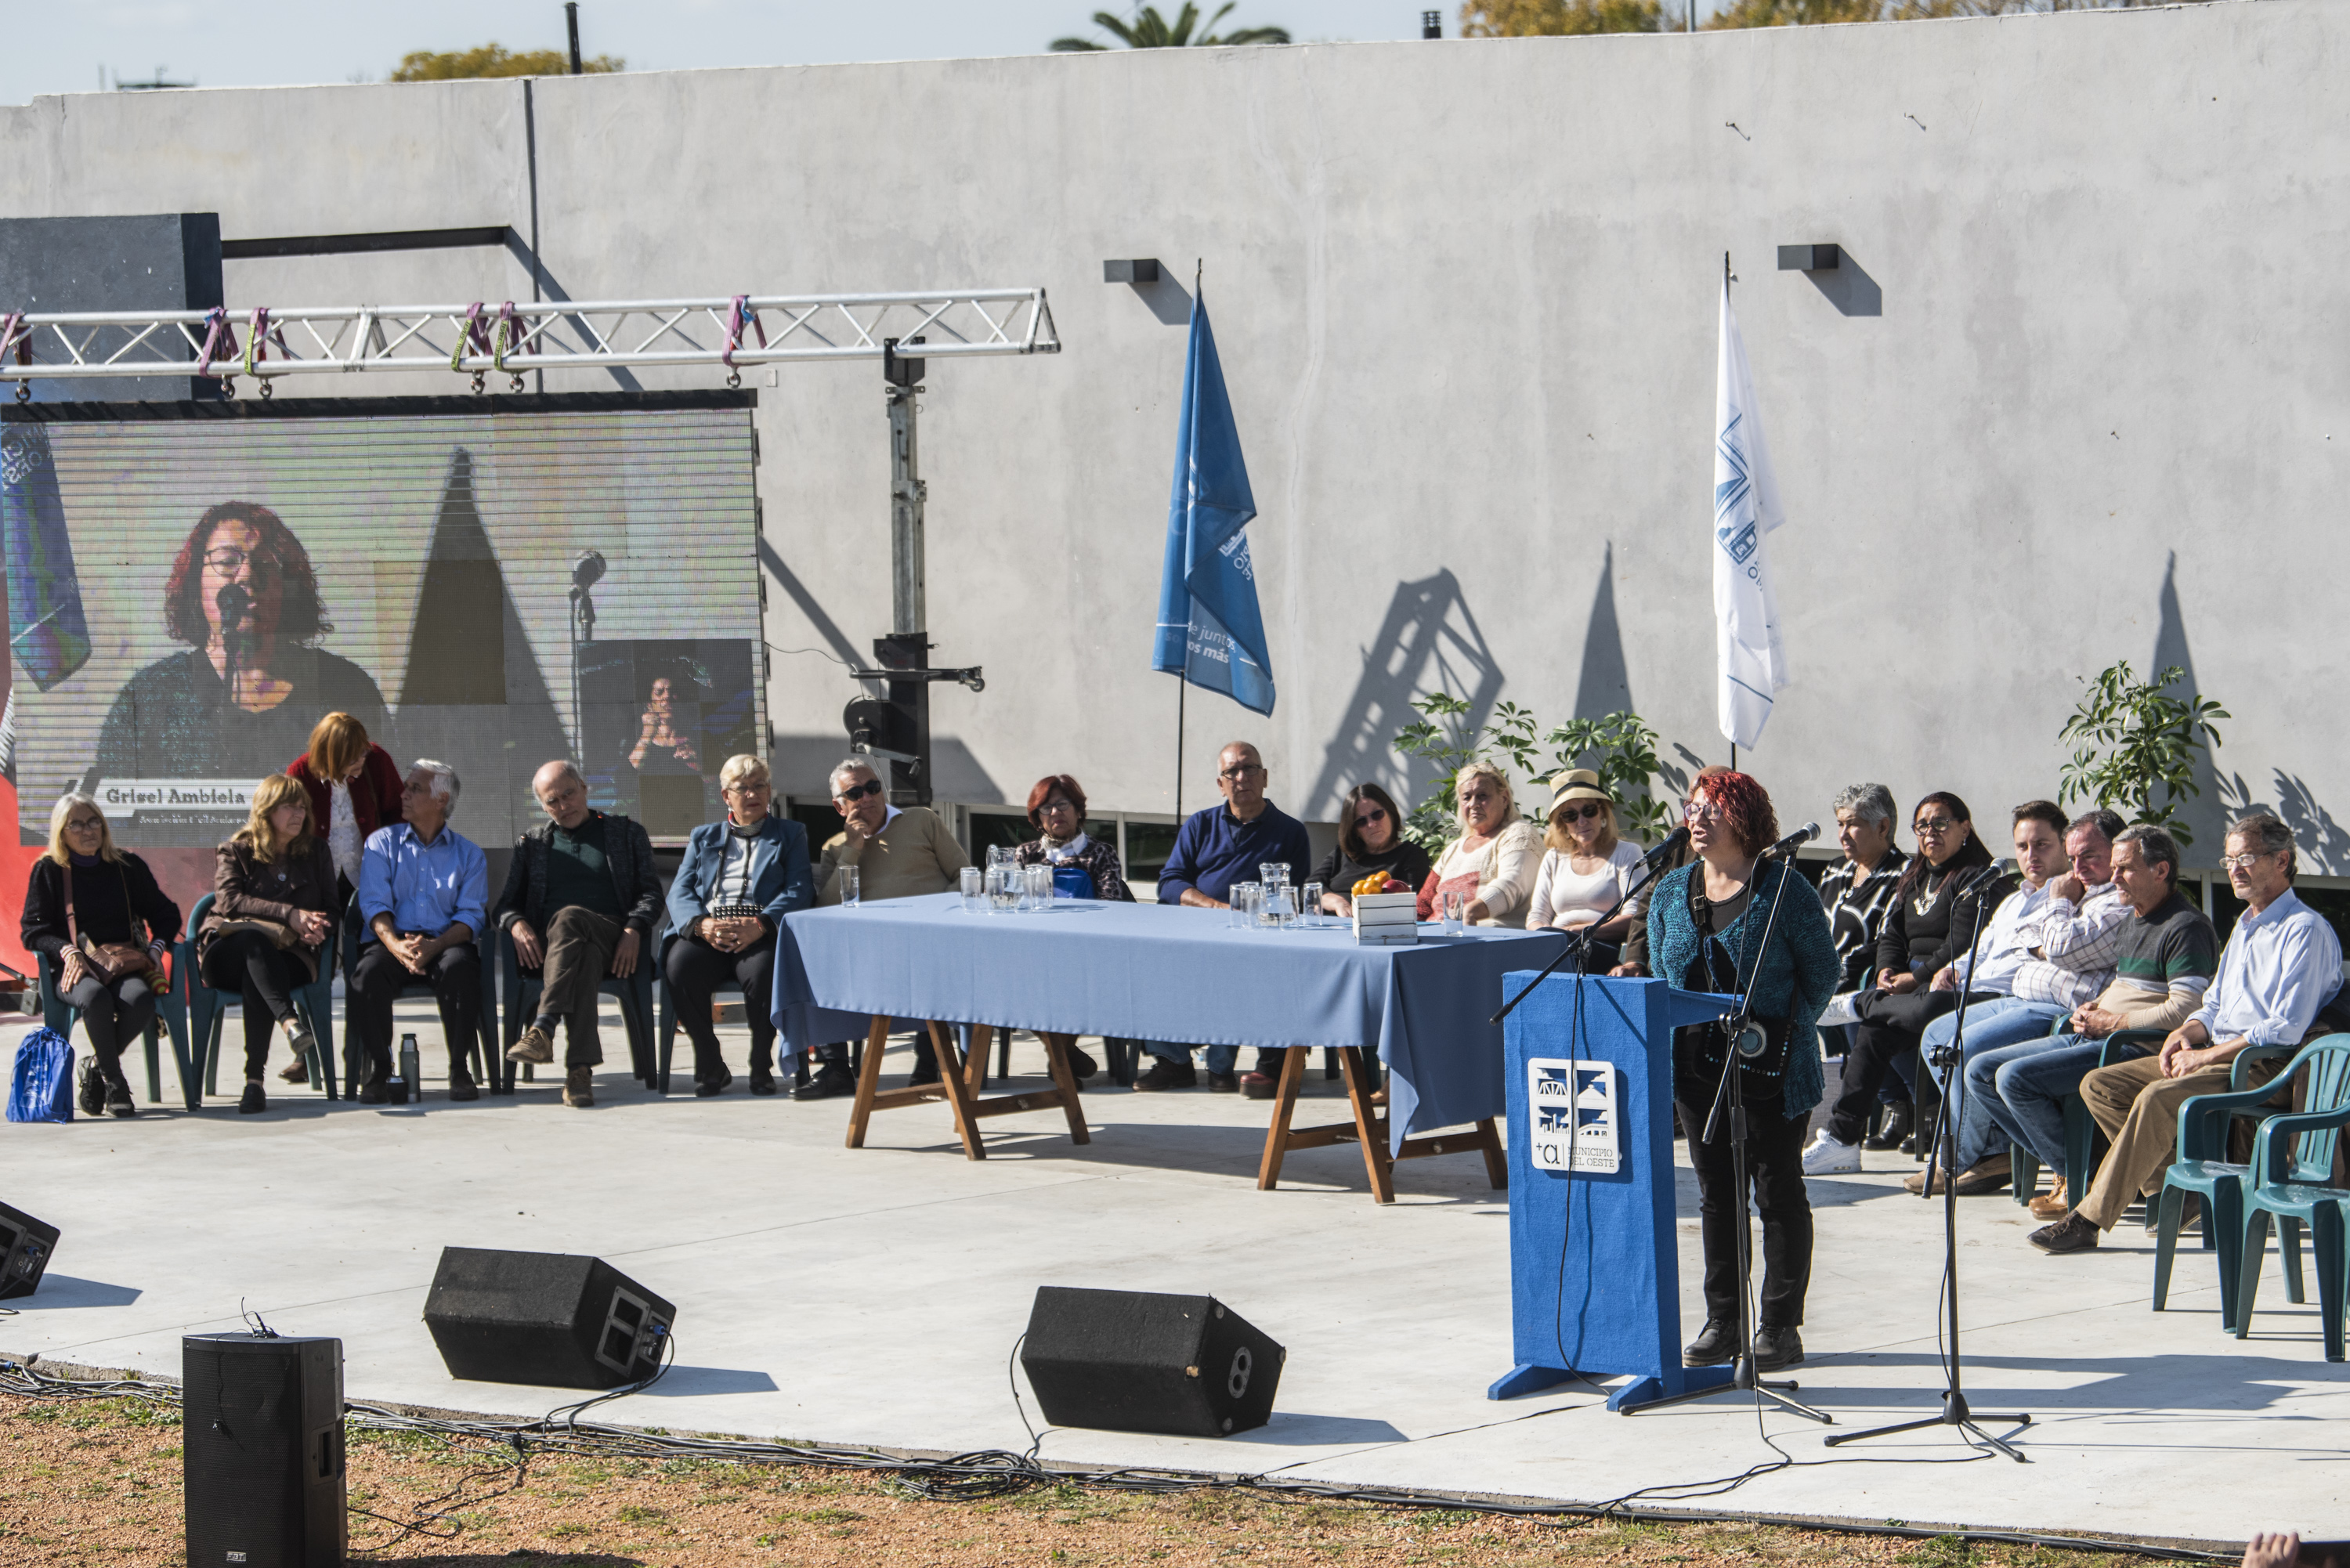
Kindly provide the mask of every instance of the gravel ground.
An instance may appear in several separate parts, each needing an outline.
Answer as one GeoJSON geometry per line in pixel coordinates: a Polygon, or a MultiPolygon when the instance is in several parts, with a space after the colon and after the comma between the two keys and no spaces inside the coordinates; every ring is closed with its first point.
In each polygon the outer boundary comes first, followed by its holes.
{"type": "MultiPolygon", "coordinates": [[[[1347,1561],[1466,1565],[1760,1563],[1866,1568],[2138,1568],[2150,1559],[1833,1534],[1752,1525],[1546,1524],[1437,1511],[1328,1501],[1283,1502],[1259,1495],[1207,1490],[1156,1495],[1097,1492],[1064,1486],[979,1503],[911,1498],[870,1474],[702,1461],[536,1458],[520,1484],[497,1449],[451,1446],[418,1433],[353,1432],[348,1446],[351,1547],[354,1559],[483,1568],[565,1564],[583,1568],[715,1568],[719,1565],[1030,1564],[1306,1564],[1347,1561]],[[383,1522],[443,1508],[455,1510],[421,1534],[383,1522]]],[[[130,1400],[63,1404],[0,1396],[0,1560],[16,1568],[70,1564],[148,1568],[183,1564],[179,1414],[130,1400]]]]}

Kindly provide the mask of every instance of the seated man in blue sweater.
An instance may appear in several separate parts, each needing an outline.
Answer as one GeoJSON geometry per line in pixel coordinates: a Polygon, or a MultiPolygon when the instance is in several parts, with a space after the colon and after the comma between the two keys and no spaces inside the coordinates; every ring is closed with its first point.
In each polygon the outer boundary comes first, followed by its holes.
{"type": "MultiPolygon", "coordinates": [[[[1303,825],[1274,806],[1264,795],[1267,771],[1256,748],[1245,742],[1232,742],[1219,753],[1218,784],[1223,804],[1195,814],[1183,822],[1158,886],[1158,902],[1218,909],[1230,908],[1227,895],[1234,883],[1257,879],[1259,866],[1275,861],[1288,865],[1293,887],[1303,887],[1312,862],[1308,836],[1303,825]]],[[[1144,1048],[1158,1060],[1134,1085],[1137,1090],[1152,1091],[1193,1087],[1197,1081],[1188,1045],[1150,1042],[1144,1048]]],[[[1210,1090],[1229,1093],[1243,1086],[1234,1072],[1239,1046],[1231,1043],[1205,1044],[1210,1090]]],[[[1271,1097],[1280,1057],[1263,1050],[1246,1085],[1252,1097],[1271,1097]]]]}

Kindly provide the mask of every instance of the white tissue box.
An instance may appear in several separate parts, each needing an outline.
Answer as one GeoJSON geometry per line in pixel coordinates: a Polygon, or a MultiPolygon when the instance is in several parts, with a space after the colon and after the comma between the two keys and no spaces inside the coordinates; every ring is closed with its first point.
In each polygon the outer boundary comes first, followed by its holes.
{"type": "Polygon", "coordinates": [[[1355,934],[1359,944],[1370,945],[1401,945],[1417,943],[1417,896],[1409,892],[1364,895],[1353,899],[1355,934]]]}

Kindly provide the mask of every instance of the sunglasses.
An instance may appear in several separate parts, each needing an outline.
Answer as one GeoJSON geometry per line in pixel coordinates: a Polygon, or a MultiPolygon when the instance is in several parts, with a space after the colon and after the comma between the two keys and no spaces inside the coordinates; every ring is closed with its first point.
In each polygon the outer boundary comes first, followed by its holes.
{"type": "Polygon", "coordinates": [[[1587,802],[1579,807],[1570,805],[1562,806],[1553,815],[1555,821],[1566,822],[1599,818],[1605,815],[1607,806],[1602,802],[1587,802]]]}
{"type": "Polygon", "coordinates": [[[850,804],[869,795],[879,795],[884,788],[879,778],[869,778],[863,784],[849,787],[834,797],[837,802],[850,804]]]}
{"type": "Polygon", "coordinates": [[[1353,818],[1353,825],[1359,829],[1387,820],[1388,815],[1383,808],[1373,806],[1353,818]]]}

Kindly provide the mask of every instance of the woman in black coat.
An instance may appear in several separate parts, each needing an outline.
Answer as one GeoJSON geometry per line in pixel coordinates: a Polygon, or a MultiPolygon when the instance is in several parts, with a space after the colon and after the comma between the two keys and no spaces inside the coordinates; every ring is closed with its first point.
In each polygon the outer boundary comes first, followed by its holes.
{"type": "Polygon", "coordinates": [[[52,809],[50,847],[32,867],[23,905],[21,934],[24,946],[57,964],[57,994],[79,1011],[93,1054],[81,1076],[78,1103],[84,1115],[135,1116],[137,1110],[119,1062],[124,1049],[145,1034],[154,1017],[163,953],[181,930],[182,914],[140,857],[116,847],[104,813],[93,796],[77,791],[63,795],[52,809]],[[81,946],[83,938],[92,946],[128,944],[144,949],[155,967],[102,981],[81,946]]]}
{"type": "Polygon", "coordinates": [[[1403,836],[1404,818],[1389,794],[1375,783],[1364,783],[1352,789],[1340,804],[1338,842],[1313,872],[1311,879],[1323,885],[1322,912],[1343,917],[1352,916],[1352,888],[1374,872],[1384,873],[1417,892],[1432,867],[1425,849],[1403,836]]]}
{"type": "MultiPolygon", "coordinates": [[[[1921,799],[1912,822],[1919,847],[1904,869],[1878,937],[1877,985],[1858,999],[1856,1041],[1845,1064],[1843,1086],[1824,1134],[1837,1146],[1821,1158],[1856,1170],[1856,1153],[1885,1077],[1905,1057],[1914,1058],[1924,1026],[1957,1002],[1955,992],[1931,990],[1931,978],[1964,950],[1980,909],[1985,918],[2015,885],[2012,877],[1977,875],[1993,860],[1973,829],[1966,804],[1955,794],[1939,791],[1921,799]]],[[[1895,1147],[1929,1109],[1897,1106],[1872,1147],[1895,1147]]],[[[1932,1081],[1921,1075],[1912,1080],[1926,1089],[1932,1081]]]]}
{"type": "Polygon", "coordinates": [[[284,1075],[290,1082],[307,1082],[307,1056],[316,1042],[291,999],[292,992],[317,981],[321,950],[341,908],[336,869],[326,840],[317,835],[304,782],[281,773],[263,779],[255,789],[247,825],[216,849],[214,898],[199,933],[199,963],[209,988],[242,995],[246,1076],[239,1114],[258,1114],[267,1108],[263,1081],[273,1028],[286,1028],[295,1060],[284,1075]],[[281,928],[293,941],[281,947],[275,932],[281,928]]]}

